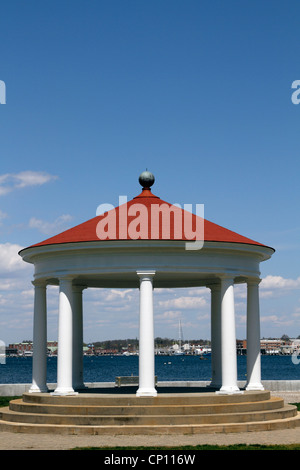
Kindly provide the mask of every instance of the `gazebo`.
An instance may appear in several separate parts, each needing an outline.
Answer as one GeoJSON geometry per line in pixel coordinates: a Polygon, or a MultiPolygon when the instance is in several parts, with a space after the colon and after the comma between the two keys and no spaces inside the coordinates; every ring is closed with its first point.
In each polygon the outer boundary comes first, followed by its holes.
{"type": "Polygon", "coordinates": [[[234,284],[247,283],[247,390],[262,390],[260,359],[260,325],[259,302],[260,263],[272,257],[274,249],[245,237],[211,222],[180,207],[164,201],[152,193],[151,188],[154,183],[154,176],[147,170],[138,177],[143,191],[131,200],[51,238],[21,250],[20,254],[24,261],[34,264],[34,314],[32,392],[47,392],[46,374],[47,360],[46,348],[47,342],[47,285],[59,285],[57,385],[52,395],[73,395],[83,388],[83,312],[82,291],[88,288],[139,288],[140,296],[139,327],[139,385],[136,396],[156,396],[154,361],[153,289],[158,288],[207,286],[211,291],[212,388],[220,394],[241,393],[237,381],[236,337],[235,324],[234,284]]]}

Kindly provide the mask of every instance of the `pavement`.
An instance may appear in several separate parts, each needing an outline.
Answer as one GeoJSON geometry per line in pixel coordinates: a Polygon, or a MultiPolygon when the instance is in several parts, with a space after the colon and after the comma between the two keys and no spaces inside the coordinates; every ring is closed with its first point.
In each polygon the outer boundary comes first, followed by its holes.
{"type": "MultiPolygon", "coordinates": [[[[167,446],[171,448],[178,446],[210,444],[217,445],[248,444],[265,444],[269,445],[274,444],[300,444],[300,427],[292,429],[276,430],[272,431],[214,434],[178,435],[166,435],[150,436],[138,435],[130,436],[126,435],[122,436],[106,436],[102,435],[96,436],[57,435],[45,434],[33,434],[0,432],[0,450],[69,450],[79,447],[102,447],[109,446],[115,448],[121,446],[167,446]]],[[[273,395],[282,397],[288,403],[293,403],[300,402],[300,393],[288,392],[274,392],[273,395]]]]}

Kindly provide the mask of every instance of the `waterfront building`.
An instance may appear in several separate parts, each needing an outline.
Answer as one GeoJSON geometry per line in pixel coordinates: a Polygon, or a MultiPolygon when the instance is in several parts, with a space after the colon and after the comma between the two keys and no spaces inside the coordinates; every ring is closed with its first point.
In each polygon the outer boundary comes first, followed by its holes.
{"type": "Polygon", "coordinates": [[[33,351],[33,345],[32,341],[24,341],[22,342],[9,344],[8,348],[17,355],[22,356],[27,355],[31,355],[33,351]]]}

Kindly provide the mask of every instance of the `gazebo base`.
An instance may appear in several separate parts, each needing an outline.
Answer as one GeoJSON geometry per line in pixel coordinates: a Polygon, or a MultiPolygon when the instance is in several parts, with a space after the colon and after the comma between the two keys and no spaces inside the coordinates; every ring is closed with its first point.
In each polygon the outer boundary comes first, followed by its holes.
{"type": "Polygon", "coordinates": [[[87,434],[92,435],[137,435],[227,433],[293,428],[300,425],[300,415],[294,405],[285,405],[283,399],[271,396],[269,391],[246,391],[242,394],[220,395],[204,389],[195,393],[185,392],[176,393],[176,388],[162,391],[155,397],[136,397],[134,386],[121,389],[111,389],[104,393],[97,393],[93,391],[72,396],[54,396],[49,393],[25,393],[21,399],[11,401],[9,407],[1,408],[0,431],[83,435],[87,434]]]}

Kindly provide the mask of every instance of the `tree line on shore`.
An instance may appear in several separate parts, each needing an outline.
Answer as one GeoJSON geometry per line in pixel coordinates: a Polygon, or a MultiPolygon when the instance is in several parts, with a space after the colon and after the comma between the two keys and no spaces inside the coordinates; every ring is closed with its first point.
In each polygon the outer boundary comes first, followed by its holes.
{"type": "MultiPolygon", "coordinates": [[[[133,339],[119,339],[99,341],[93,342],[92,344],[95,349],[99,348],[107,350],[116,350],[120,352],[125,349],[134,351],[134,350],[138,349],[139,341],[137,337],[133,339]]],[[[178,343],[178,340],[167,338],[156,337],[154,341],[155,347],[159,349],[166,348],[170,347],[176,343],[178,343]]],[[[191,346],[194,345],[200,345],[198,344],[209,346],[211,341],[202,339],[197,340],[189,340],[188,342],[191,346]]],[[[91,346],[90,342],[87,346],[91,346]]]]}

